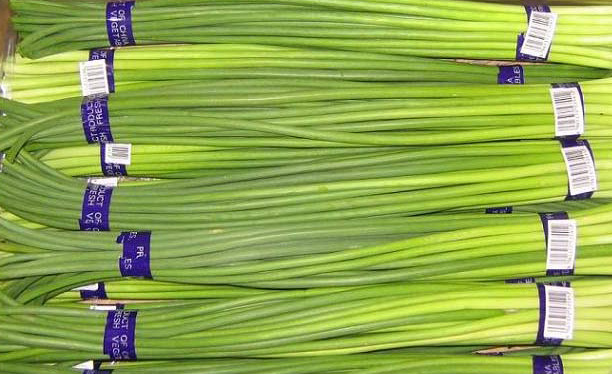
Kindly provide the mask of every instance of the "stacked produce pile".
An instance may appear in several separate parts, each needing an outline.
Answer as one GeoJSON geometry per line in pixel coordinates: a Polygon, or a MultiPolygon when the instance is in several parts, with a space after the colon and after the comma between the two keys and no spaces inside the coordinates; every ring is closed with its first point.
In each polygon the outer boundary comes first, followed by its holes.
{"type": "Polygon", "coordinates": [[[12,23],[18,34],[16,54],[4,56],[0,104],[0,373],[5,374],[142,374],[146,373],[287,374],[333,373],[366,374],[424,373],[431,374],[610,374],[612,362],[612,2],[590,1],[572,5],[513,5],[496,2],[452,0],[206,0],[90,1],[12,0],[12,23]]]}

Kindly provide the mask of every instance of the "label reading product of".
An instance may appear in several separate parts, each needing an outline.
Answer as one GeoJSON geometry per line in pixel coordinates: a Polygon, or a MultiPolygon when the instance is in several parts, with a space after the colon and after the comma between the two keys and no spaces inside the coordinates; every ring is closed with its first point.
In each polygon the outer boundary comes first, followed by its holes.
{"type": "Polygon", "coordinates": [[[81,217],[79,220],[80,231],[110,231],[110,225],[109,221],[111,200],[113,188],[94,184],[88,184],[85,190],[82,207],[81,217]]]}
{"type": "Polygon", "coordinates": [[[525,84],[525,80],[524,69],[521,65],[515,65],[513,66],[500,66],[499,69],[498,80],[498,84],[505,85],[520,85],[525,84]]]}
{"type": "Polygon", "coordinates": [[[560,356],[534,356],[532,360],[533,360],[533,374],[564,374],[564,369],[563,362],[560,356]]]}
{"type": "Polygon", "coordinates": [[[594,158],[590,146],[586,140],[581,140],[561,139],[562,152],[566,165],[569,184],[569,192],[567,200],[589,199],[598,188],[598,181],[594,158]]]}
{"type": "Polygon", "coordinates": [[[550,12],[550,8],[546,6],[526,6],[529,22],[528,28],[525,34],[519,35],[518,46],[518,60],[547,60],[555,33],[557,21],[557,14],[550,12]]]}
{"type": "Polygon", "coordinates": [[[113,142],[113,138],[110,125],[110,120],[108,102],[108,96],[104,95],[99,95],[95,96],[89,96],[84,98],[81,104],[81,116],[85,138],[89,144],[100,143],[106,143],[113,142]]]}
{"type": "Polygon", "coordinates": [[[83,96],[101,95],[106,95],[110,93],[106,64],[105,60],[93,60],[79,63],[81,83],[82,93],[83,96]]]}
{"type": "Polygon", "coordinates": [[[108,2],[106,8],[106,21],[107,33],[110,45],[116,47],[135,45],[135,39],[133,34],[132,19],[132,11],[135,5],[135,1],[122,1],[118,2],[108,2]]]}
{"type": "Polygon", "coordinates": [[[585,133],[585,106],[582,91],[580,85],[576,83],[570,83],[568,84],[553,84],[550,93],[553,105],[555,120],[555,137],[579,136],[585,133]]]}
{"type": "Polygon", "coordinates": [[[111,361],[137,360],[135,341],[135,334],[137,311],[116,310],[108,312],[104,337],[103,348],[103,353],[108,355],[111,361]]]}
{"type": "Polygon", "coordinates": [[[560,345],[563,340],[570,340],[573,338],[575,306],[574,290],[570,287],[543,285],[539,284],[538,287],[540,302],[540,319],[538,337],[536,344],[543,345],[560,345]]]}
{"type": "Polygon", "coordinates": [[[151,232],[122,232],[117,238],[116,242],[123,245],[123,250],[122,255],[119,260],[119,266],[122,276],[127,277],[133,277],[152,278],[150,264],[151,232]]]}

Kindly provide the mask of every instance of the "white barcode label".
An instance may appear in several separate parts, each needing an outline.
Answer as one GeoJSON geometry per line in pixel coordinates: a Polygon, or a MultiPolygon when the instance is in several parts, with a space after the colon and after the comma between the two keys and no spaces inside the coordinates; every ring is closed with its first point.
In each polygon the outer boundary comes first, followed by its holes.
{"type": "Polygon", "coordinates": [[[555,122],[555,134],[557,137],[568,136],[581,135],[585,132],[585,127],[583,103],[580,91],[577,87],[555,87],[550,90],[553,103],[555,122]]]}
{"type": "Polygon", "coordinates": [[[523,54],[540,58],[546,58],[551,47],[555,32],[557,20],[557,14],[555,13],[533,11],[531,15],[527,32],[526,32],[524,41],[520,51],[521,54],[523,54]]]}
{"type": "Polygon", "coordinates": [[[87,180],[89,184],[93,184],[100,185],[108,187],[117,187],[118,185],[119,178],[117,177],[110,177],[106,178],[88,178],[88,180],[87,180]]]}
{"type": "Polygon", "coordinates": [[[76,365],[72,366],[73,369],[78,370],[94,370],[95,368],[94,364],[95,365],[93,360],[89,360],[91,361],[86,361],[76,365]]]}
{"type": "Polygon", "coordinates": [[[570,270],[574,269],[576,254],[577,232],[577,225],[576,220],[548,220],[548,227],[547,256],[547,270],[570,270]]]}
{"type": "Polygon", "coordinates": [[[546,310],[544,328],[544,338],[551,339],[556,339],[571,340],[573,337],[574,323],[574,293],[573,289],[568,287],[551,286],[545,285],[546,301],[546,310]]]}
{"type": "Polygon", "coordinates": [[[73,291],[98,291],[99,286],[97,282],[96,284],[94,284],[78,287],[73,289],[73,291]]]}
{"type": "Polygon", "coordinates": [[[100,305],[94,304],[96,305],[90,305],[89,308],[90,310],[103,311],[113,311],[117,310],[117,306],[115,305],[100,305]]]}
{"type": "Polygon", "coordinates": [[[82,93],[83,96],[87,96],[103,94],[109,94],[109,84],[107,75],[106,60],[103,59],[99,60],[80,62],[80,73],[82,93]]]}
{"type": "Polygon", "coordinates": [[[586,193],[597,191],[598,187],[597,176],[594,161],[589,150],[586,146],[575,146],[573,147],[562,148],[563,156],[566,164],[569,181],[569,185],[570,195],[574,196],[586,193]]]}
{"type": "Polygon", "coordinates": [[[106,143],[105,146],[105,163],[109,164],[130,165],[131,161],[131,150],[132,144],[106,143]]]}

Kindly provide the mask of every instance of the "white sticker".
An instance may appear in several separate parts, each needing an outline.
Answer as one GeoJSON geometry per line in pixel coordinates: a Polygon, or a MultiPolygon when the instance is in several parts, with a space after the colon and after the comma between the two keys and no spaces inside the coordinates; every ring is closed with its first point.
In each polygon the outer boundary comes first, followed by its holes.
{"type": "Polygon", "coordinates": [[[574,290],[569,287],[549,286],[545,284],[546,302],[546,311],[544,329],[544,338],[549,339],[556,339],[571,340],[573,337],[574,323],[574,307],[575,303],[574,296],[574,290]]]}
{"type": "Polygon", "coordinates": [[[76,365],[72,366],[73,369],[78,370],[93,370],[95,369],[93,360],[89,360],[91,361],[86,361],[76,365]]]}
{"type": "Polygon", "coordinates": [[[71,290],[75,291],[98,291],[99,286],[97,282],[96,284],[94,284],[78,287],[71,290]]]}
{"type": "Polygon", "coordinates": [[[119,178],[117,177],[108,177],[106,178],[89,178],[87,179],[88,183],[93,184],[100,185],[108,187],[117,187],[118,185],[119,178]]]}
{"type": "Polygon", "coordinates": [[[577,224],[576,220],[569,220],[548,220],[547,263],[547,270],[572,270],[575,266],[577,235],[577,224]]]}
{"type": "Polygon", "coordinates": [[[110,164],[130,165],[131,161],[131,151],[132,145],[130,144],[109,143],[105,143],[105,163],[110,164]]]}
{"type": "Polygon", "coordinates": [[[543,12],[533,11],[530,17],[528,29],[525,35],[524,42],[519,53],[540,58],[546,58],[551,47],[555,33],[557,20],[557,13],[543,12]]]}
{"type": "Polygon", "coordinates": [[[597,175],[595,167],[594,161],[588,148],[583,145],[576,146],[564,148],[562,148],[563,156],[566,164],[569,181],[569,185],[570,195],[574,196],[597,191],[598,187],[597,175]]]}
{"type": "Polygon", "coordinates": [[[553,104],[555,119],[555,136],[560,137],[582,135],[585,131],[584,113],[582,96],[578,87],[553,87],[550,91],[553,104]]]}
{"type": "Polygon", "coordinates": [[[102,59],[100,60],[96,60],[81,62],[79,62],[82,93],[83,96],[99,95],[101,94],[105,95],[110,93],[108,78],[107,75],[106,60],[102,59]]]}
{"type": "Polygon", "coordinates": [[[103,311],[113,311],[117,310],[117,306],[115,305],[101,305],[93,304],[95,305],[90,305],[89,308],[90,310],[103,311]]]}

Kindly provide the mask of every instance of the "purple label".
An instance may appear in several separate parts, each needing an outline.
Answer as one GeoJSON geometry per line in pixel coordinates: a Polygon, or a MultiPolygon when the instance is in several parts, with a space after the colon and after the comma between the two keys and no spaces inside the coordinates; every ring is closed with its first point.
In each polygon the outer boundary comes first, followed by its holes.
{"type": "Polygon", "coordinates": [[[110,226],[109,220],[111,199],[113,190],[111,187],[93,184],[88,184],[85,190],[82,207],[81,219],[79,219],[80,231],[110,231],[110,226]]]}
{"type": "MultiPolygon", "coordinates": [[[[594,163],[595,161],[594,154],[590,145],[588,141],[586,140],[571,138],[564,138],[559,140],[561,144],[562,148],[568,148],[580,146],[585,146],[588,150],[594,163]]],[[[566,198],[566,201],[586,200],[592,198],[595,192],[588,192],[576,195],[571,195],[569,187],[569,182],[568,185],[568,194],[566,198]]]]}
{"type": "Polygon", "coordinates": [[[113,371],[111,370],[85,370],[84,369],[83,374],[112,374],[113,371]]]}
{"type": "Polygon", "coordinates": [[[117,238],[117,243],[121,243],[123,246],[123,252],[122,256],[119,260],[119,266],[122,276],[127,277],[135,277],[152,278],[150,266],[150,252],[151,232],[122,232],[117,238]]]}
{"type": "Polygon", "coordinates": [[[104,95],[92,96],[84,97],[81,106],[81,114],[83,127],[86,140],[89,144],[113,142],[113,138],[110,125],[110,120],[108,102],[108,96],[104,95]]]}
{"type": "MultiPolygon", "coordinates": [[[[579,83],[573,82],[575,83],[562,83],[552,84],[551,86],[554,88],[576,88],[579,94],[582,108],[583,117],[583,121],[586,125],[586,115],[585,102],[583,92],[579,83]]],[[[581,135],[575,135],[572,137],[568,137],[571,138],[577,138],[581,135]]]]}
{"type": "Polygon", "coordinates": [[[522,66],[518,65],[512,66],[500,66],[499,69],[498,80],[498,84],[507,85],[520,85],[525,84],[524,70],[522,66]]]}
{"type": "Polygon", "coordinates": [[[100,158],[101,170],[104,176],[128,176],[127,170],[125,165],[119,164],[110,163],[106,163],[105,157],[106,153],[106,144],[101,142],[100,147],[100,158]]]}
{"type": "MultiPolygon", "coordinates": [[[[538,293],[539,299],[539,316],[538,331],[536,340],[535,344],[542,346],[559,346],[563,343],[563,339],[545,338],[544,335],[544,331],[546,315],[546,293],[544,284],[537,284],[538,293]]],[[[554,283],[546,283],[548,284],[561,287],[569,287],[572,285],[568,282],[556,282],[554,283]]]]}
{"type": "Polygon", "coordinates": [[[135,1],[122,1],[118,2],[109,2],[106,7],[106,24],[108,37],[110,45],[115,47],[135,45],[135,39],[133,34],[132,21],[132,11],[135,5],[135,1]]]}
{"type": "MultiPolygon", "coordinates": [[[[545,237],[545,241],[547,248],[547,252],[549,251],[548,244],[549,233],[548,226],[548,222],[552,220],[569,220],[569,215],[565,212],[556,212],[552,213],[539,213],[543,227],[545,237]]],[[[547,269],[547,276],[568,276],[574,274],[574,269],[547,269]]]]}
{"type": "Polygon", "coordinates": [[[562,359],[560,356],[533,356],[533,374],[564,374],[564,369],[562,359]]]}
{"type": "Polygon", "coordinates": [[[108,355],[111,361],[130,360],[137,360],[135,341],[135,334],[137,311],[116,310],[108,312],[104,336],[103,353],[108,355]]]}
{"type": "Polygon", "coordinates": [[[105,60],[106,66],[107,76],[109,88],[109,92],[115,92],[114,66],[114,50],[106,48],[107,49],[95,49],[90,51],[89,58],[90,61],[95,60],[105,60]]]}
{"type": "MultiPolygon", "coordinates": [[[[541,58],[534,56],[520,53],[520,51],[525,41],[524,33],[520,33],[517,38],[516,61],[529,61],[533,62],[546,61],[548,58],[549,50],[545,58],[541,58]]],[[[536,11],[539,12],[550,13],[551,11],[550,7],[543,5],[528,5],[525,6],[527,17],[528,24],[530,20],[532,12],[536,11]]]]}
{"type": "Polygon", "coordinates": [[[508,207],[504,207],[488,208],[485,211],[486,214],[512,214],[513,212],[513,207],[509,206],[508,207]]]}
{"type": "Polygon", "coordinates": [[[510,279],[505,281],[505,283],[510,284],[532,284],[536,283],[536,279],[532,277],[526,277],[528,278],[524,278],[510,279]]]}
{"type": "Polygon", "coordinates": [[[81,290],[80,292],[81,298],[84,300],[97,299],[108,299],[105,288],[105,284],[103,282],[99,282],[98,284],[97,282],[97,290],[81,290]]]}

